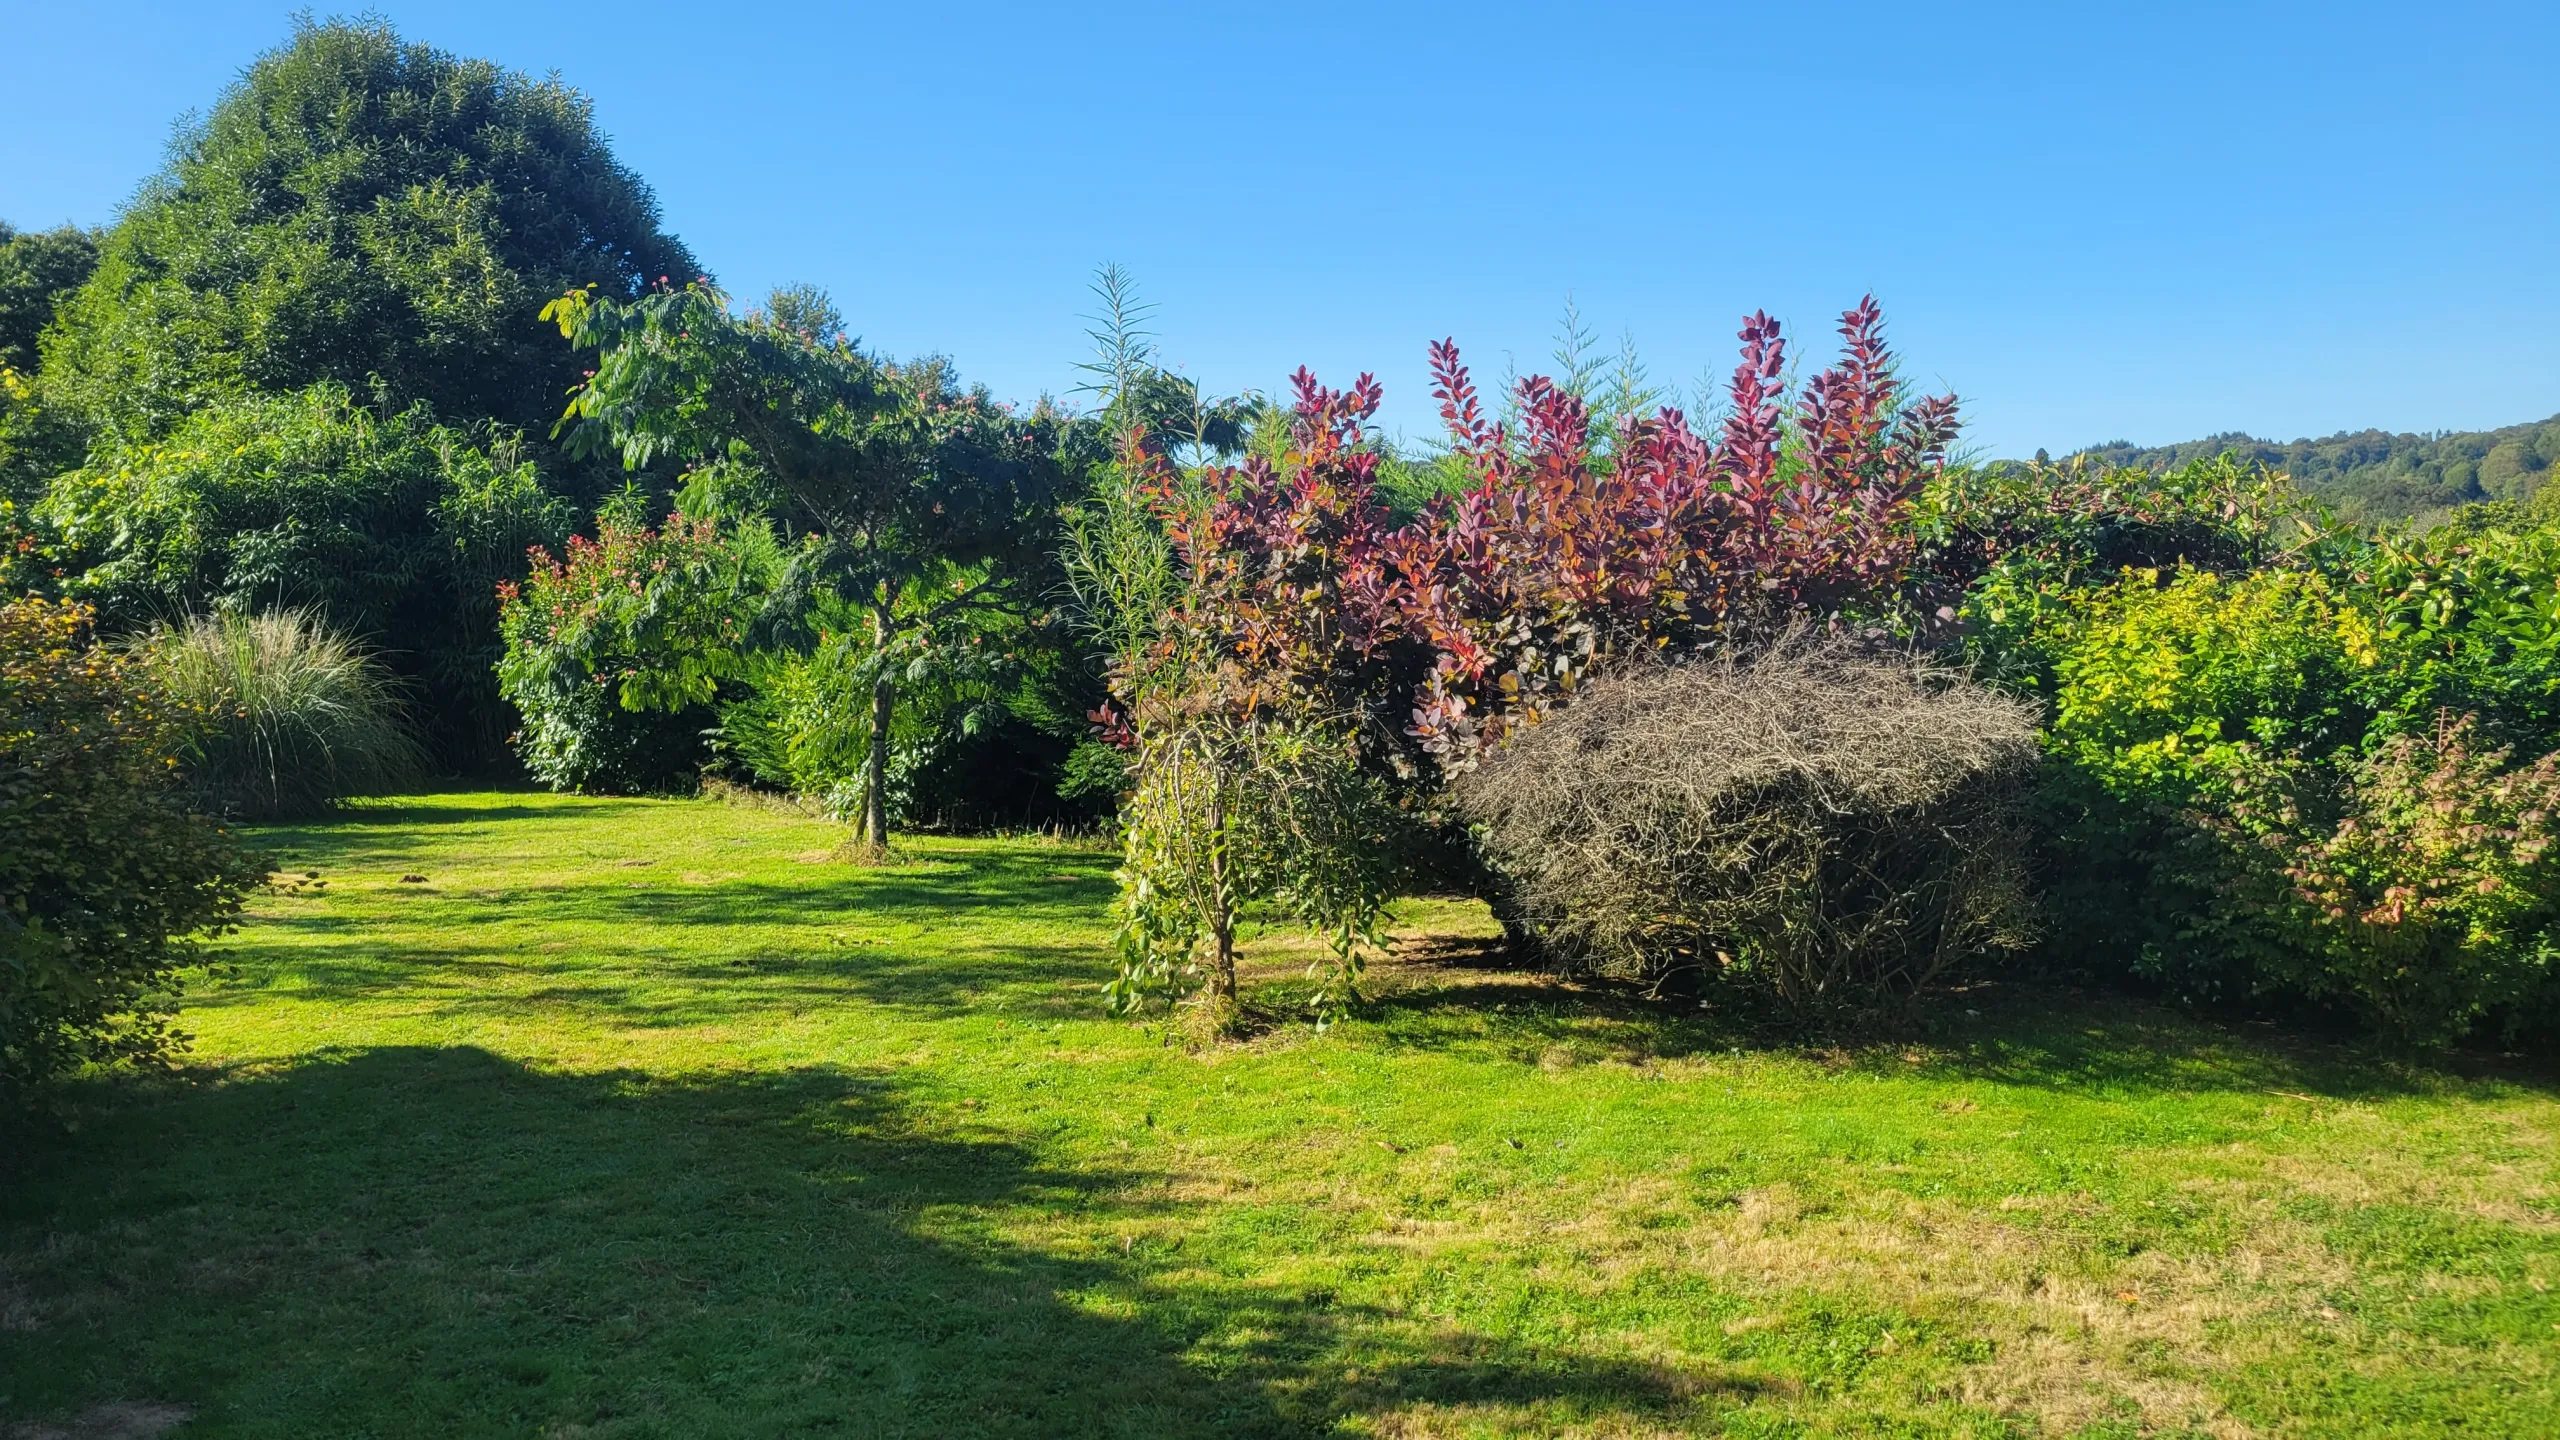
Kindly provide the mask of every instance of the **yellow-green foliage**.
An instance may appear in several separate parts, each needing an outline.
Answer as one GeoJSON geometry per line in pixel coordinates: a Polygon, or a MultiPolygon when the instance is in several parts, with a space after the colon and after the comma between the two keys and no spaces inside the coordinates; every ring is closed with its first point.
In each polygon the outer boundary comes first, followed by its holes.
{"type": "Polygon", "coordinates": [[[2489,1018],[2514,1028],[2549,1022],[2546,988],[2556,947],[2560,784],[2534,712],[2542,681],[2525,673],[2551,630],[2539,586],[2509,582],[2547,547],[2506,536],[2478,547],[2412,544],[2340,579],[2304,570],[2128,572],[2114,585],[2076,597],[2049,643],[2055,680],[2047,797],[2058,821],[2054,885],[2077,944],[2128,950],[2136,967],[2199,999],[2283,995],[2334,1004],[2401,1040],[2444,1043],[2489,1018]]]}
{"type": "Polygon", "coordinates": [[[2073,954],[2151,974],[2192,999],[2228,1000],[2256,995],[2272,983],[2212,932],[2225,867],[2212,846],[2200,846],[2198,817],[2228,802],[2240,773],[2264,754],[2321,758],[2361,743],[2370,716],[2353,704],[2354,678],[2374,658],[2372,621],[2316,572],[2266,570],[2230,576],[2182,570],[2126,570],[2112,585],[2069,595],[2040,638],[2054,675],[2044,792],[2054,840],[2046,868],[2057,937],[2073,954]]]}
{"type": "Polygon", "coordinates": [[[2364,718],[2350,708],[2358,676],[2378,661],[2376,621],[2330,581],[2312,572],[2260,571],[2227,578],[2201,570],[2128,571],[2116,585],[2080,596],[2054,653],[2055,693],[2049,740],[2054,750],[2122,796],[2175,801],[2211,784],[2243,744],[2323,753],[2361,739],[2364,718]]]}

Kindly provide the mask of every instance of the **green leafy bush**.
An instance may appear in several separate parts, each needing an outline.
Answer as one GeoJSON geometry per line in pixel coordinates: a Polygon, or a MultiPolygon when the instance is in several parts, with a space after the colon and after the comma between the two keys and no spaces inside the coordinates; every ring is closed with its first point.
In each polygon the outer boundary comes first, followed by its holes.
{"type": "Polygon", "coordinates": [[[2392,731],[2415,733],[2429,728],[2442,709],[2474,714],[2494,737],[2534,752],[2560,747],[2560,517],[2537,517],[2506,507],[2484,506],[2423,533],[2382,535],[2348,567],[2351,583],[2368,596],[2379,623],[2382,655],[2372,683],[2374,707],[2392,731]]]}
{"type": "Polygon", "coordinates": [[[2055,698],[2050,734],[2057,750],[2116,794],[2132,799],[2182,800],[2212,783],[2244,744],[2323,755],[2360,741],[2371,714],[2355,700],[2367,672],[2379,662],[2378,629],[2373,617],[2322,575],[2297,571],[2260,571],[2231,576],[2183,569],[2128,571],[2114,585],[2074,598],[2075,615],[2054,641],[2055,698]]]}
{"type": "Polygon", "coordinates": [[[497,669],[501,691],[523,717],[513,743],[530,773],[555,789],[634,793],[685,787],[698,773],[721,681],[739,676],[745,663],[744,640],[768,546],[732,545],[709,523],[672,516],[657,530],[606,519],[596,539],[572,536],[561,558],[539,550],[527,580],[499,586],[502,653],[497,669]]]}
{"type": "Polygon", "coordinates": [[[201,617],[150,632],[138,645],[152,682],[185,711],[199,717],[186,733],[183,770],[199,808],[241,819],[310,816],[349,796],[382,792],[415,779],[424,767],[424,755],[410,727],[398,682],[357,644],[304,611],[201,617]]]}
{"type": "Polygon", "coordinates": [[[2259,983],[2341,1005],[2397,1040],[2431,1044],[2457,1040],[2490,1015],[2514,1029],[2555,1018],[2546,1011],[2560,954],[2560,753],[2517,765],[2505,749],[2480,747],[2474,719],[2444,715],[2428,732],[2391,736],[2373,752],[2322,766],[2250,749],[2233,768],[2228,802],[2200,816],[2207,859],[2222,881],[2203,938],[2250,953],[2259,983]]]}
{"type": "Polygon", "coordinates": [[[749,655],[732,699],[724,699],[712,745],[723,766],[759,784],[819,801],[838,820],[861,818],[872,727],[878,719],[872,676],[884,662],[896,671],[899,699],[890,709],[886,804],[901,826],[968,829],[1090,819],[1107,812],[1111,788],[1096,797],[1066,785],[1065,763],[1089,725],[1085,715],[1100,698],[1099,687],[1080,673],[1063,625],[1045,618],[976,613],[945,622],[946,638],[885,656],[871,643],[867,616],[821,595],[798,623],[817,637],[804,648],[767,648],[749,655]]]}
{"type": "Polygon", "coordinates": [[[1309,1003],[1321,1022],[1351,1002],[1367,958],[1384,944],[1380,928],[1393,891],[1397,834],[1404,822],[1390,792],[1364,764],[1350,726],[1315,715],[1236,706],[1184,691],[1143,702],[1122,814],[1123,855],[1116,912],[1120,970],[1105,992],[1116,1013],[1203,991],[1211,1023],[1225,1023],[1237,998],[1236,941],[1249,910],[1271,912],[1321,937],[1326,947],[1309,969],[1317,987],[1309,1003]]]}
{"type": "Polygon", "coordinates": [[[37,1084],[87,1064],[160,1060],[184,1042],[167,1013],[183,970],[198,960],[198,937],[226,926],[263,871],[215,823],[187,812],[172,778],[184,729],[194,718],[155,684],[139,662],[89,636],[90,612],[83,606],[26,599],[0,606],[0,1097],[13,1107],[37,1084]]]}
{"type": "MultiPolygon", "coordinates": [[[[66,225],[49,231],[21,232],[0,220],[0,505],[34,500],[52,474],[77,465],[85,441],[77,417],[46,403],[40,392],[38,337],[56,309],[94,269],[99,234],[66,225]]],[[[9,527],[0,519],[0,533],[9,527]]]]}
{"type": "Polygon", "coordinates": [[[97,604],[108,623],[128,630],[174,616],[229,610],[306,608],[332,629],[365,639],[433,696],[432,730],[457,760],[502,733],[489,673],[497,582],[522,573],[526,546],[557,538],[569,514],[504,432],[480,438],[439,424],[420,406],[383,418],[336,384],[322,384],[297,392],[239,398],[192,413],[164,441],[105,448],[84,468],[58,477],[37,509],[67,560],[67,593],[97,604]]]}
{"type": "MultiPolygon", "coordinates": [[[[744,695],[722,707],[714,743],[725,759],[762,785],[819,801],[834,819],[850,821],[860,818],[871,722],[866,648],[856,638],[831,630],[807,652],[772,652],[751,656],[745,667],[744,695]]],[[[892,814],[905,815],[907,770],[893,753],[888,800],[892,814]]]]}
{"type": "Polygon", "coordinates": [[[79,463],[83,442],[74,425],[54,407],[46,406],[36,378],[0,360],[0,505],[16,509],[40,498],[54,475],[79,463]]]}

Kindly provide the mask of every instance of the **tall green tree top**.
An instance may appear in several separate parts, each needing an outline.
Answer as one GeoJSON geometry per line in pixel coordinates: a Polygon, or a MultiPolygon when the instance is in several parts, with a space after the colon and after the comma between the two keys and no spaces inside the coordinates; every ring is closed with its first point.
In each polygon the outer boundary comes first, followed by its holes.
{"type": "Polygon", "coordinates": [[[107,237],[96,273],[64,306],[43,347],[51,398],[126,436],[157,433],[207,398],[244,389],[288,389],[330,379],[366,395],[377,377],[390,409],[423,399],[448,419],[492,418],[527,427],[547,423],[578,369],[536,319],[544,300],[576,287],[635,297],[664,275],[689,280],[699,266],[682,244],[664,233],[652,192],[613,157],[584,96],[555,79],[537,79],[403,40],[386,22],[299,22],[291,42],[257,60],[201,122],[180,129],[168,168],[146,184],[107,237]]]}
{"type": "Polygon", "coordinates": [[[1061,419],[1045,409],[1018,418],[979,388],[962,388],[941,358],[898,363],[868,354],[838,332],[835,308],[816,290],[779,291],[765,309],[739,315],[717,290],[697,282],[626,302],[573,290],[543,309],[576,351],[593,353],[593,371],[560,421],[573,455],[615,454],[633,468],[669,460],[688,471],[685,508],[696,514],[774,525],[790,555],[760,628],[786,647],[827,643],[809,630],[835,607],[850,607],[869,631],[846,675],[869,689],[869,742],[863,768],[863,831],[874,846],[887,843],[886,773],[900,686],[961,664],[991,621],[1020,621],[1046,608],[1060,581],[1055,562],[1062,507],[1073,498],[1078,469],[1061,457],[1061,419]]]}
{"type": "Polygon", "coordinates": [[[23,372],[35,368],[38,337],[59,303],[88,278],[97,263],[99,233],[68,225],[42,231],[21,231],[0,220],[0,364],[23,372]]]}
{"type": "Polygon", "coordinates": [[[1045,411],[1018,417],[977,387],[963,388],[939,356],[901,363],[874,356],[833,330],[836,312],[822,294],[806,289],[779,291],[764,309],[739,315],[716,289],[696,283],[620,303],[581,289],[543,309],[576,350],[593,352],[593,373],[577,388],[559,428],[572,455],[615,455],[632,468],[669,461],[691,472],[694,509],[727,517],[770,518],[798,546],[812,577],[867,605],[947,566],[981,567],[955,592],[984,603],[1040,603],[1051,580],[1059,512],[1072,477],[1059,460],[1060,420],[1045,411]]]}

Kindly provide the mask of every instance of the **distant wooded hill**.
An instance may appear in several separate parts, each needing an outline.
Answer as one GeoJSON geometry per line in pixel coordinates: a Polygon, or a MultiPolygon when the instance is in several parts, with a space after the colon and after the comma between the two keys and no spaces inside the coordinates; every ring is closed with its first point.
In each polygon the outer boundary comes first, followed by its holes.
{"type": "Polygon", "coordinates": [[[2167,446],[2138,447],[2121,440],[2080,451],[2095,463],[2163,470],[2230,450],[2288,473],[2302,486],[2356,516],[2379,519],[2420,515],[2482,500],[2525,500],[2541,487],[2560,455],[2560,416],[2489,431],[2399,435],[2371,429],[2285,443],[2233,432],[2167,446]]]}

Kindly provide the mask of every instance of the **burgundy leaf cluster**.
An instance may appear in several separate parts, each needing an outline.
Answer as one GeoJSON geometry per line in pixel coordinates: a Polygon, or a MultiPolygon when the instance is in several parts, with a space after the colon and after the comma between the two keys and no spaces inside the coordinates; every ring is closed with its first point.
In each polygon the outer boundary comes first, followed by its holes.
{"type": "Polygon", "coordinates": [[[1207,467],[1191,485],[1136,433],[1124,447],[1124,462],[1135,467],[1190,574],[1183,613],[1170,619],[1182,642],[1200,644],[1227,664],[1228,698],[1251,707],[1310,700],[1330,706],[1392,691],[1390,653],[1405,633],[1395,574],[1387,562],[1393,519],[1377,497],[1378,454],[1365,446],[1364,426],[1376,413],[1383,392],[1367,373],[1346,390],[1328,389],[1303,367],[1293,377],[1295,400],[1287,446],[1278,461],[1257,453],[1240,465],[1207,467]]]}
{"type": "Polygon", "coordinates": [[[1491,420],[1453,341],[1431,347],[1435,397],[1471,485],[1399,527],[1376,497],[1377,455],[1362,444],[1380,392],[1370,375],[1337,392],[1300,370],[1288,455],[1205,471],[1191,499],[1161,464],[1152,472],[1161,512],[1196,582],[1186,625],[1205,627],[1256,697],[1316,693],[1343,707],[1396,718],[1404,739],[1457,769],[1509,727],[1563,700],[1604,658],[1647,651],[1686,653],[1836,614],[1899,583],[1912,556],[1911,501],[1942,464],[1957,421],[1951,396],[1906,401],[1871,298],[1843,316],[1843,357],[1791,396],[1784,382],[1787,349],[1778,322],[1757,313],[1744,322],[1728,417],[1713,441],[1698,434],[1676,407],[1625,419],[1603,448],[1584,399],[1543,375],[1522,380],[1515,395],[1516,428],[1491,420]]]}

